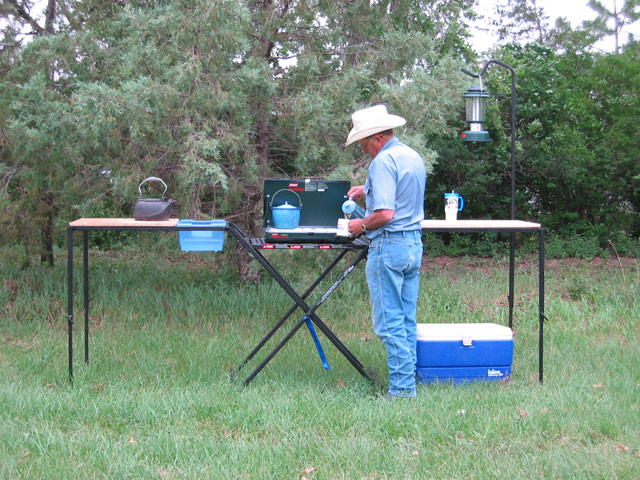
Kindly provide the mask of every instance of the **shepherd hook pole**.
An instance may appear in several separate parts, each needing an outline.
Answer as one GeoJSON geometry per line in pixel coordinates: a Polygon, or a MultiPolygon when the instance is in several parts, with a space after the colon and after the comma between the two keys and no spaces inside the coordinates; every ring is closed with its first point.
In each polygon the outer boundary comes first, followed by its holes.
{"type": "MultiPolygon", "coordinates": [[[[516,171],[515,153],[516,145],[515,135],[516,129],[516,78],[515,69],[509,65],[494,59],[490,59],[484,66],[482,70],[479,74],[474,74],[461,67],[462,72],[474,78],[479,78],[481,80],[487,69],[492,63],[507,69],[511,72],[511,169],[511,220],[515,220],[515,203],[516,181],[515,183],[516,171]]],[[[514,289],[515,265],[515,233],[510,233],[510,254],[509,277],[509,292],[508,296],[509,310],[509,328],[513,327],[514,289]]]]}
{"type": "Polygon", "coordinates": [[[515,136],[516,128],[516,78],[515,69],[509,65],[494,59],[490,59],[484,66],[482,70],[479,74],[474,74],[461,67],[462,72],[474,78],[482,78],[490,64],[495,64],[507,69],[511,72],[511,219],[515,220],[515,195],[516,185],[515,181],[516,175],[516,156],[515,158],[516,142],[515,136]]]}

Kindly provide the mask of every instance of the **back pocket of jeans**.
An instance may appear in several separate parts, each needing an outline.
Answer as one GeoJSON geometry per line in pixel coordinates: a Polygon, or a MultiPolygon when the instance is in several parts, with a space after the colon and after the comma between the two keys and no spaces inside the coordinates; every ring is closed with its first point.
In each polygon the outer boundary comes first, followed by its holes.
{"type": "Polygon", "coordinates": [[[401,240],[391,240],[385,239],[383,249],[384,263],[387,268],[399,271],[407,270],[412,263],[412,249],[409,242],[401,240]]]}

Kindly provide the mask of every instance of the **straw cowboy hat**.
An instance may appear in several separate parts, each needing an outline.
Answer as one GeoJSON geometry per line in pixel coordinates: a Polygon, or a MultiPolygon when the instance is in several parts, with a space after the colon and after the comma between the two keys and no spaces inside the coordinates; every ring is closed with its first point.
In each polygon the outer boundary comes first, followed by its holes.
{"type": "Polygon", "coordinates": [[[352,114],[353,127],[349,133],[345,146],[348,146],[356,141],[386,130],[405,125],[406,120],[402,117],[388,113],[385,105],[378,105],[359,110],[352,114]]]}

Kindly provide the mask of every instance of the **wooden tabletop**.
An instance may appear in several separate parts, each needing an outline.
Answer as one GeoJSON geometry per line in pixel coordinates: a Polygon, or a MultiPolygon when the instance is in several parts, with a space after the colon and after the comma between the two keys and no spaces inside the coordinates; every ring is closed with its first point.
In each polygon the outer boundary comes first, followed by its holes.
{"type": "Polygon", "coordinates": [[[164,221],[139,221],[132,218],[81,218],[70,223],[69,226],[72,227],[175,227],[180,219],[171,219],[164,221]]]}
{"type": "MultiPolygon", "coordinates": [[[[481,230],[485,231],[492,230],[519,230],[517,231],[537,230],[542,227],[539,223],[535,223],[518,220],[457,220],[453,221],[439,220],[423,220],[421,223],[423,230],[481,230]]],[[[171,219],[164,221],[139,221],[132,218],[80,218],[70,223],[69,227],[175,227],[180,219],[171,219]]]]}
{"type": "Polygon", "coordinates": [[[421,223],[423,230],[481,230],[485,231],[494,230],[513,230],[524,231],[531,230],[535,231],[541,228],[541,224],[517,220],[457,220],[453,221],[439,220],[423,220],[421,223]]]}

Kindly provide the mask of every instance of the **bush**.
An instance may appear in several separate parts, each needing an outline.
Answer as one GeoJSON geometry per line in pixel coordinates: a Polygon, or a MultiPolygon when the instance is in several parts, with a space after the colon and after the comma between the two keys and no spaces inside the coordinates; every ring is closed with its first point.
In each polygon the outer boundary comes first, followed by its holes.
{"type": "Polygon", "coordinates": [[[606,256],[607,252],[602,250],[598,240],[594,237],[577,234],[572,235],[567,238],[563,238],[555,234],[547,236],[545,251],[546,258],[562,258],[567,257],[580,258],[590,260],[598,256],[606,256]]]}
{"type": "Polygon", "coordinates": [[[636,257],[640,256],[640,239],[634,238],[630,235],[622,232],[612,232],[612,234],[609,238],[607,248],[615,255],[623,257],[636,257]]]}
{"type": "Polygon", "coordinates": [[[466,234],[434,233],[427,233],[423,235],[424,250],[425,254],[433,257],[442,255],[453,256],[464,256],[468,255],[472,256],[491,257],[501,255],[508,251],[509,246],[508,239],[499,235],[488,233],[466,234]]]}

